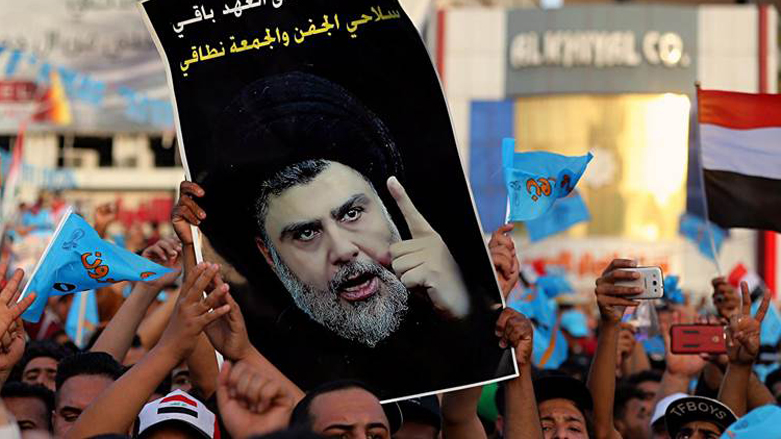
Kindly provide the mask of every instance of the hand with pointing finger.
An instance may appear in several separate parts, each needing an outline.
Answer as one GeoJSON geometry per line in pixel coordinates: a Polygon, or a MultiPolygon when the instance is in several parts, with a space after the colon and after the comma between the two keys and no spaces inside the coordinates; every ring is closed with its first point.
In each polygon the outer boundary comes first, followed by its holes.
{"type": "Polygon", "coordinates": [[[409,228],[412,239],[392,244],[390,248],[393,270],[407,289],[424,288],[437,308],[459,318],[467,315],[469,311],[469,296],[458,265],[441,237],[429,224],[413,204],[403,187],[395,177],[390,177],[387,182],[388,189],[395,200],[409,228]]]}

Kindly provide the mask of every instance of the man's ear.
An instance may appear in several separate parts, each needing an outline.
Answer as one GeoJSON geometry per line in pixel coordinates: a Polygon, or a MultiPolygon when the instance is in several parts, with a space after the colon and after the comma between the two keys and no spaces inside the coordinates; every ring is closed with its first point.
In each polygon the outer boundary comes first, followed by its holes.
{"type": "Polygon", "coordinates": [[[256,246],[260,252],[261,252],[269,266],[270,266],[273,270],[275,266],[273,260],[270,255],[269,249],[264,242],[260,237],[255,237],[256,246]]]}

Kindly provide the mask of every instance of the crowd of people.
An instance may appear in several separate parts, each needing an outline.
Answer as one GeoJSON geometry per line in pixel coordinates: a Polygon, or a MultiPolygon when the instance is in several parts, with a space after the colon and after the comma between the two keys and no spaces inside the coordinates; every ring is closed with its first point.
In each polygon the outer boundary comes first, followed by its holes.
{"type": "MultiPolygon", "coordinates": [[[[374,389],[359,380],[331,381],[307,390],[299,388],[250,343],[243,315],[216,263],[196,263],[191,227],[205,217],[194,199],[200,189],[190,185],[174,208],[171,224],[176,234],[133,249],[152,261],[176,270],[154,281],[112,285],[97,292],[102,322],[84,348],[79,349],[61,328],[72,296],[51,297],[43,320],[33,325],[19,318],[34,299],[34,294],[19,299],[25,274],[21,268],[5,275],[0,294],[0,437],[49,438],[191,438],[395,438],[399,439],[560,438],[737,438],[774,437],[781,424],[781,410],[775,405],[781,394],[781,372],[770,373],[763,382],[753,369],[761,350],[761,323],[772,302],[766,292],[753,316],[750,293],[744,283],[737,290],[720,277],[713,280],[713,298],[716,314],[708,316],[686,305],[669,306],[659,311],[665,348],[659,356],[650,355],[635,337],[635,328],[622,321],[626,310],[641,303],[631,297],[642,291],[622,283],[638,278],[634,260],[616,259],[602,272],[594,291],[597,307],[595,335],[575,329],[573,314],[558,316],[568,341],[571,358],[556,369],[537,369],[533,360],[536,321],[509,307],[501,311],[495,325],[495,341],[502,349],[514,349],[518,376],[494,386],[479,386],[383,404],[374,389]],[[670,352],[669,326],[675,323],[722,324],[725,328],[727,352],[721,355],[681,355],[670,352]],[[486,415],[486,404],[496,415],[486,415]]],[[[511,226],[495,231],[488,245],[501,289],[506,298],[522,278],[517,249],[509,233],[511,226]]],[[[110,208],[101,208],[94,213],[95,230],[104,235],[113,215],[110,208]]]]}

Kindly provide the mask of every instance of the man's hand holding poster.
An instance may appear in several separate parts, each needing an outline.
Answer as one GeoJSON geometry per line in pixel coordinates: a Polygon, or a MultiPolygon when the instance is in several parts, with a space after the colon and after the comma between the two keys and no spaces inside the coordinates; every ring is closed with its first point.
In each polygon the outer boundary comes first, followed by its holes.
{"type": "Polygon", "coordinates": [[[166,63],[174,98],[182,157],[191,182],[178,210],[184,219],[198,225],[204,236],[203,259],[223,264],[223,275],[241,307],[253,345],[304,391],[333,379],[358,379],[376,388],[385,401],[512,377],[515,363],[496,343],[494,329],[502,302],[461,165],[443,93],[420,36],[396,1],[354,2],[248,0],[243,3],[148,0],[141,5],[166,63]]]}

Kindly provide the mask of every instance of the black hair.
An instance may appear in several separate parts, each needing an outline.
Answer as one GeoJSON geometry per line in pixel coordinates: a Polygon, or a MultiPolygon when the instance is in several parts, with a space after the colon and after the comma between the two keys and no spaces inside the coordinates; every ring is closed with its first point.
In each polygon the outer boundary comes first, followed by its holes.
{"type": "Polygon", "coordinates": [[[313,400],[320,395],[337,391],[356,388],[364,390],[370,393],[376,397],[377,393],[364,383],[357,380],[337,380],[324,383],[308,392],[298,403],[294,408],[291,414],[290,422],[290,426],[311,430],[313,426],[313,421],[310,410],[313,400]]]}
{"type": "Polygon", "coordinates": [[[766,376],[765,381],[764,383],[766,387],[772,391],[772,387],[781,380],[781,368],[780,368],[773,371],[766,376]]]}
{"type": "Polygon", "coordinates": [[[649,369],[627,376],[624,381],[627,384],[635,386],[639,385],[640,383],[649,381],[656,382],[661,382],[662,376],[662,372],[653,369],[649,369]]]}
{"type": "Polygon", "coordinates": [[[91,375],[104,376],[110,379],[115,380],[119,378],[124,371],[122,365],[115,360],[110,354],[103,352],[85,352],[75,354],[62,359],[59,364],[56,377],[56,388],[58,392],[66,380],[74,376],[87,375],[91,375]]]}
{"type": "Polygon", "coordinates": [[[45,406],[45,417],[47,424],[46,428],[51,430],[51,418],[50,414],[54,409],[54,392],[44,386],[14,381],[15,382],[7,382],[0,390],[0,398],[34,398],[43,402],[45,406]]]}
{"type": "Polygon", "coordinates": [[[12,381],[21,381],[23,377],[22,374],[28,363],[34,359],[44,357],[51,358],[59,363],[65,357],[74,353],[74,351],[51,340],[38,340],[29,342],[21,359],[15,366],[9,378],[12,381]]]}
{"type": "Polygon", "coordinates": [[[614,405],[614,418],[624,418],[627,403],[632,399],[646,400],[646,393],[642,391],[634,385],[623,383],[625,384],[618,385],[615,390],[614,405]]]}

